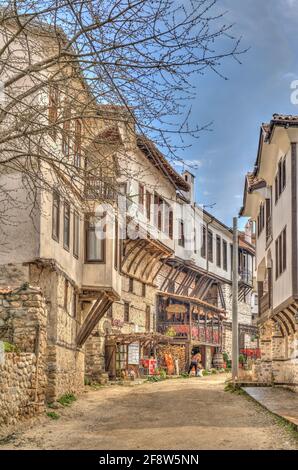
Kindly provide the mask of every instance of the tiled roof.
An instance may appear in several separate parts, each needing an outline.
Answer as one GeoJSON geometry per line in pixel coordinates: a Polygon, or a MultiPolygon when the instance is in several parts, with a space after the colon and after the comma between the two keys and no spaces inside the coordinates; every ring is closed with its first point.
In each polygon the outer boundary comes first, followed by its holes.
{"type": "Polygon", "coordinates": [[[174,183],[176,187],[184,191],[189,191],[189,185],[175,169],[174,169],[163,155],[150,139],[140,135],[137,135],[137,144],[139,148],[145,155],[152,164],[164,173],[164,174],[170,181],[174,183]]]}
{"type": "Polygon", "coordinates": [[[255,188],[256,189],[267,186],[266,185],[266,183],[264,179],[262,178],[260,178],[253,173],[249,173],[246,175],[247,181],[247,186],[248,192],[252,192],[255,188]]]}

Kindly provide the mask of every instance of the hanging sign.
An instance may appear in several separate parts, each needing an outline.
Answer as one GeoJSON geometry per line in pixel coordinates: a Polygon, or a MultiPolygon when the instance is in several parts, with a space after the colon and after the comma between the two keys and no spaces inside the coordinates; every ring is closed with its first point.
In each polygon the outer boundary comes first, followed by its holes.
{"type": "Polygon", "coordinates": [[[136,343],[132,343],[128,345],[128,364],[133,365],[139,365],[140,357],[140,349],[139,344],[137,341],[136,343]]]}

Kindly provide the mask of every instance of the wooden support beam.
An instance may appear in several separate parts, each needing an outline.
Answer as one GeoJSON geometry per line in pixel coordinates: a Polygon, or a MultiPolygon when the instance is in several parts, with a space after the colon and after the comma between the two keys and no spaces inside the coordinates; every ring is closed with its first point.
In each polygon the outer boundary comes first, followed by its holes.
{"type": "Polygon", "coordinates": [[[113,301],[104,291],[95,302],[91,308],[78,333],[76,341],[78,346],[81,347],[85,342],[90,335],[100,319],[101,319],[111,305],[112,305],[113,301]]]}

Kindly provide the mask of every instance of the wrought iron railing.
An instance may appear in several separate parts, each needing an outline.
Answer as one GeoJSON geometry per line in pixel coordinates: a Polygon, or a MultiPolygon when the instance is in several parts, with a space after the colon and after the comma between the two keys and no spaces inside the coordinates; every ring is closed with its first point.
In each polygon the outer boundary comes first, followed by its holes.
{"type": "Polygon", "coordinates": [[[107,200],[115,200],[116,192],[114,187],[115,181],[109,177],[105,177],[104,180],[96,177],[90,177],[86,179],[85,192],[85,197],[90,200],[104,199],[107,200]]]}
{"type": "Polygon", "coordinates": [[[270,215],[266,221],[266,243],[268,244],[272,239],[272,218],[270,215]]]}

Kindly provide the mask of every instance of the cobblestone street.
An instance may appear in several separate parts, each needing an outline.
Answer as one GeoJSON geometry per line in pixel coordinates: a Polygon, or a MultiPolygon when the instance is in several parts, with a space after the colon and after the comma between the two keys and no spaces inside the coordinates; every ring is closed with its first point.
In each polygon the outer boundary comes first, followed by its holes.
{"type": "Polygon", "coordinates": [[[292,431],[280,425],[275,418],[245,396],[224,392],[226,374],[201,378],[169,380],[158,383],[147,383],[131,387],[111,386],[88,392],[79,398],[71,407],[57,410],[60,415],[59,419],[55,421],[47,417],[42,419],[29,429],[11,436],[6,442],[2,441],[1,449],[159,449],[245,449],[297,449],[297,441],[292,431]]]}

